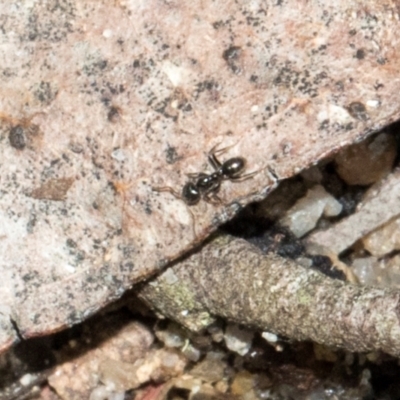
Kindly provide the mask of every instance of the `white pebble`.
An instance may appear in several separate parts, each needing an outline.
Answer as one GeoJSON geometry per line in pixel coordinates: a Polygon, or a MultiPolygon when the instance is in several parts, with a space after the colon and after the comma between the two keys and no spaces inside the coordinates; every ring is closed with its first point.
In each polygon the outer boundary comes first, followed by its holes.
{"type": "Polygon", "coordinates": [[[113,31],[110,29],[105,29],[102,34],[103,34],[103,37],[108,38],[112,37],[113,35],[113,31]]]}
{"type": "Polygon", "coordinates": [[[263,332],[261,336],[268,342],[271,343],[276,343],[278,340],[278,336],[276,334],[269,332],[263,332]]]}
{"type": "Polygon", "coordinates": [[[237,325],[233,324],[229,324],[226,329],[224,338],[226,345],[228,349],[237,353],[242,356],[244,356],[250,350],[254,333],[248,330],[244,329],[240,329],[237,325]]]}
{"type": "Polygon", "coordinates": [[[366,103],[368,107],[375,108],[376,108],[380,105],[380,101],[378,100],[368,100],[366,103]]]}
{"type": "Polygon", "coordinates": [[[118,161],[124,161],[126,157],[125,156],[124,151],[121,149],[115,149],[111,154],[112,158],[118,161]]]}
{"type": "Polygon", "coordinates": [[[306,196],[297,201],[295,205],[290,209],[281,221],[281,224],[289,228],[296,237],[301,237],[313,229],[322,215],[329,217],[336,216],[342,211],[342,205],[320,185],[316,185],[307,192],[306,196]]]}
{"type": "Polygon", "coordinates": [[[34,379],[35,378],[34,375],[28,373],[24,375],[20,378],[20,381],[21,385],[26,386],[28,386],[34,379]]]}

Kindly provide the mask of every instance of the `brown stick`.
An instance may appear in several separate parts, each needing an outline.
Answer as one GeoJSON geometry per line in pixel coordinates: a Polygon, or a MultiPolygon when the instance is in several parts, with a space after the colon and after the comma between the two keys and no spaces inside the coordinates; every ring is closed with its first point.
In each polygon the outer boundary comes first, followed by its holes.
{"type": "Polygon", "coordinates": [[[315,271],[306,269],[289,260],[276,255],[264,255],[256,248],[245,241],[227,236],[219,236],[204,246],[201,251],[176,264],[141,289],[140,296],[165,315],[176,320],[191,329],[198,330],[208,325],[213,320],[213,316],[221,316],[236,322],[283,335],[293,340],[310,340],[330,346],[335,346],[351,351],[367,351],[382,350],[394,356],[400,356],[399,291],[358,286],[331,279],[315,271]]]}

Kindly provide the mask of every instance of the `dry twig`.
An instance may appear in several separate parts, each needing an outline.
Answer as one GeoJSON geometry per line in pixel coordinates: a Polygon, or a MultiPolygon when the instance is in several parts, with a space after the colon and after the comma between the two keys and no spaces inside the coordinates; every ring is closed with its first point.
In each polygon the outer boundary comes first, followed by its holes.
{"type": "Polygon", "coordinates": [[[351,351],[367,351],[382,350],[394,356],[400,356],[399,292],[394,290],[363,287],[331,279],[315,271],[306,269],[289,260],[273,254],[265,255],[246,241],[228,236],[220,236],[209,242],[202,250],[175,265],[141,289],[140,296],[165,315],[176,320],[190,328],[198,330],[208,325],[214,316],[221,316],[233,321],[283,335],[293,340],[310,340],[330,346],[335,346],[351,351]]]}

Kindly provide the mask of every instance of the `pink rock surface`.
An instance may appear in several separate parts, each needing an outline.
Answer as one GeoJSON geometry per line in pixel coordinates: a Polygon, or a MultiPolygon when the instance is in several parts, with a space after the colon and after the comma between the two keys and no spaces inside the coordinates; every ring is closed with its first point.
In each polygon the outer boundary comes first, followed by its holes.
{"type": "Polygon", "coordinates": [[[50,0],[46,2],[3,3],[0,19],[1,32],[0,141],[1,166],[0,171],[0,350],[18,338],[10,320],[14,321],[23,337],[45,334],[76,323],[121,294],[134,283],[159,270],[169,260],[176,258],[250,201],[263,198],[273,185],[270,167],[281,178],[288,177],[329,154],[398,118],[400,101],[399,56],[399,9],[392,1],[338,1],[330,4],[320,1],[246,2],[106,1],[87,2],[50,0]],[[254,178],[239,183],[223,182],[220,194],[223,204],[216,206],[202,202],[191,208],[168,193],[156,193],[152,187],[169,186],[179,190],[187,180],[186,173],[211,170],[205,154],[217,143],[222,147],[234,145],[223,157],[242,156],[248,160],[248,171],[261,170],[254,178]]]}

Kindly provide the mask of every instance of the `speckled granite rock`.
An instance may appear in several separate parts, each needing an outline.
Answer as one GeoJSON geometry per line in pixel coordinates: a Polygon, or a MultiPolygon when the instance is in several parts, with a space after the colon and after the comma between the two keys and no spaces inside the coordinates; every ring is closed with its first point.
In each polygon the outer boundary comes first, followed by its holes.
{"type": "Polygon", "coordinates": [[[392,1],[338,1],[331,4],[317,0],[310,2],[213,2],[209,1],[169,2],[149,1],[89,2],[47,0],[43,2],[3,3],[0,19],[1,86],[0,91],[0,275],[0,350],[18,339],[13,324],[24,338],[47,333],[82,320],[106,303],[120,296],[129,286],[161,268],[234,214],[242,204],[264,197],[274,183],[270,168],[281,178],[288,177],[345,145],[398,118],[400,101],[399,56],[399,10],[392,1]],[[185,204],[168,193],[156,193],[152,187],[169,186],[179,190],[187,179],[186,173],[210,170],[205,153],[218,143],[222,147],[233,145],[223,157],[241,155],[248,160],[248,171],[261,170],[251,179],[238,183],[223,182],[220,195],[223,204],[216,206],[202,202],[190,210],[185,204]]]}

